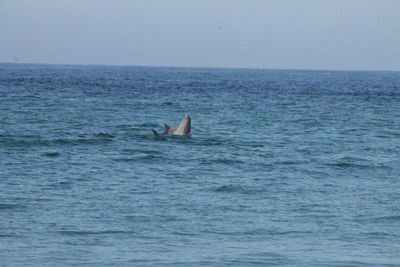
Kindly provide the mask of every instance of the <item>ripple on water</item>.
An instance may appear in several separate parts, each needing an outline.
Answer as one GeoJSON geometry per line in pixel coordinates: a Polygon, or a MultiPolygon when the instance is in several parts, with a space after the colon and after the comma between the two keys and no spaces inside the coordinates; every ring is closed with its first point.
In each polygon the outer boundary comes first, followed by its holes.
{"type": "Polygon", "coordinates": [[[399,72],[354,72],[202,69],[4,64],[0,64],[0,108],[0,188],[0,238],[3,242],[0,252],[1,266],[58,266],[62,265],[123,266],[353,266],[398,266],[399,215],[399,135],[399,72]],[[172,136],[154,137],[150,129],[162,131],[165,117],[175,117],[177,123],[187,110],[192,116],[193,136],[189,138],[172,136]]]}
{"type": "Polygon", "coordinates": [[[67,137],[51,139],[38,135],[13,135],[5,137],[0,143],[6,146],[19,147],[43,146],[62,145],[70,145],[93,144],[99,144],[112,142],[115,137],[114,135],[106,133],[99,133],[91,136],[89,135],[82,135],[82,137],[67,137]]]}
{"type": "Polygon", "coordinates": [[[215,159],[202,159],[200,163],[202,165],[212,165],[219,164],[235,166],[238,164],[242,164],[246,162],[239,160],[235,159],[221,158],[217,158],[215,159]]]}
{"type": "Polygon", "coordinates": [[[50,141],[50,143],[52,143],[60,145],[89,145],[106,144],[111,142],[114,140],[111,138],[105,138],[101,137],[101,138],[96,137],[94,138],[87,137],[83,138],[58,138],[50,141]]]}
{"type": "Polygon", "coordinates": [[[282,254],[273,252],[259,251],[260,252],[244,253],[240,254],[240,259],[234,260],[228,260],[229,263],[234,264],[238,264],[242,266],[256,266],[283,265],[294,264],[293,260],[282,254]]]}
{"type": "Polygon", "coordinates": [[[4,203],[0,203],[0,210],[23,210],[27,208],[25,205],[18,204],[4,203]]]}
{"type": "Polygon", "coordinates": [[[222,140],[215,138],[207,138],[205,139],[196,139],[196,142],[195,140],[194,145],[203,146],[220,146],[224,145],[224,142],[222,140]]]}
{"type": "Polygon", "coordinates": [[[114,134],[107,133],[103,132],[98,133],[94,134],[95,137],[103,139],[112,139],[116,137],[114,134]]]}
{"type": "Polygon", "coordinates": [[[145,122],[147,123],[135,124],[134,127],[138,127],[140,129],[146,128],[145,129],[149,128],[160,127],[157,123],[155,123],[145,122]]]}
{"type": "Polygon", "coordinates": [[[351,169],[371,169],[388,168],[388,167],[384,165],[371,160],[358,157],[346,156],[337,159],[332,162],[325,163],[325,165],[330,166],[346,169],[346,168],[351,169]]]}
{"type": "Polygon", "coordinates": [[[119,234],[123,235],[128,234],[132,234],[133,232],[134,231],[115,230],[110,230],[92,231],[88,231],[70,230],[59,230],[61,231],[56,231],[60,234],[68,236],[79,236],[98,235],[112,235],[119,234]]]}
{"type": "Polygon", "coordinates": [[[123,149],[120,155],[112,159],[115,161],[130,162],[141,161],[145,160],[146,161],[152,161],[156,162],[160,160],[164,160],[168,159],[162,152],[154,150],[138,149],[123,149]]]}
{"type": "Polygon", "coordinates": [[[131,157],[123,157],[115,158],[112,160],[119,162],[132,162],[149,161],[160,160],[165,159],[165,157],[161,157],[154,155],[137,155],[139,156],[131,157]]]}
{"type": "Polygon", "coordinates": [[[234,185],[230,184],[228,185],[224,185],[216,187],[213,187],[211,190],[215,192],[222,193],[231,193],[250,194],[255,194],[260,193],[265,191],[265,189],[261,188],[255,188],[246,186],[238,185],[234,185]]]}
{"type": "Polygon", "coordinates": [[[131,148],[127,148],[122,150],[122,153],[128,155],[144,154],[149,155],[159,155],[164,154],[160,151],[155,150],[139,149],[131,148]]]}
{"type": "Polygon", "coordinates": [[[386,216],[372,217],[367,217],[363,216],[355,219],[355,221],[369,222],[378,223],[391,222],[395,223],[400,222],[400,215],[390,215],[386,216]]]}
{"type": "Polygon", "coordinates": [[[57,157],[61,155],[61,153],[57,152],[48,152],[44,153],[45,156],[50,157],[57,157]]]}

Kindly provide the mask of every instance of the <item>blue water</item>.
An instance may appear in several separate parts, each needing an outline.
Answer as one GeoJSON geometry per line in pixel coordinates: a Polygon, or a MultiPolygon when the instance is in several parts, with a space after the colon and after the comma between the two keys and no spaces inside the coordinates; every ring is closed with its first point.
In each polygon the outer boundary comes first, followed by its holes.
{"type": "Polygon", "coordinates": [[[9,64],[0,65],[0,266],[336,266],[400,266],[400,72],[357,72],[129,67],[9,64]],[[162,131],[164,123],[173,125],[181,120],[186,111],[192,117],[192,137],[152,137],[151,128],[162,131]]]}

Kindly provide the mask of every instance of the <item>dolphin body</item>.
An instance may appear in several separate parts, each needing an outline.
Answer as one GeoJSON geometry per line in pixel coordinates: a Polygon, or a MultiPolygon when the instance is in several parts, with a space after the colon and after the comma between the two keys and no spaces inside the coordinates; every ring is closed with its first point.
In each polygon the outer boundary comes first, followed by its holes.
{"type": "Polygon", "coordinates": [[[163,133],[159,134],[156,130],[152,129],[153,134],[156,136],[166,135],[171,134],[171,135],[190,136],[191,134],[191,119],[188,113],[186,113],[180,124],[176,125],[171,127],[166,124],[165,123],[165,128],[163,133]]]}

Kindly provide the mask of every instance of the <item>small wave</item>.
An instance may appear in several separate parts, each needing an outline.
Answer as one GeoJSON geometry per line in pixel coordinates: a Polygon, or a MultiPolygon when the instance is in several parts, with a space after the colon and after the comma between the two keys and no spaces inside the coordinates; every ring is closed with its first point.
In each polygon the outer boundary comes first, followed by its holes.
{"type": "Polygon", "coordinates": [[[222,193],[234,193],[249,194],[253,194],[258,193],[263,191],[265,190],[260,189],[256,189],[242,186],[238,185],[223,185],[212,189],[212,191],[222,193]]]}
{"type": "Polygon", "coordinates": [[[156,123],[144,123],[135,125],[134,126],[142,128],[147,127],[145,128],[150,127],[158,127],[160,126],[156,123]]]}
{"type": "Polygon", "coordinates": [[[146,160],[161,159],[166,158],[162,156],[160,157],[161,156],[151,155],[147,155],[139,157],[139,159],[146,160]]]}
{"type": "Polygon", "coordinates": [[[150,160],[150,161],[153,160],[158,159],[156,160],[165,159],[165,157],[163,156],[159,156],[151,154],[144,154],[132,157],[121,157],[113,159],[114,161],[125,162],[133,162],[145,160],[145,161],[150,160]]]}
{"type": "MultiPolygon", "coordinates": [[[[69,145],[92,144],[98,144],[112,142],[112,138],[101,136],[95,136],[94,137],[68,138],[43,139],[39,136],[31,137],[18,136],[11,138],[7,138],[6,140],[2,140],[1,144],[4,146],[25,147],[38,146],[50,146],[55,144],[58,145],[69,145]]],[[[48,156],[57,156],[51,153],[47,155],[48,156]]]]}
{"type": "Polygon", "coordinates": [[[303,230],[305,231],[297,230],[291,230],[286,231],[272,231],[271,234],[282,236],[289,235],[308,235],[314,233],[313,231],[309,230],[303,230]]]}
{"type": "Polygon", "coordinates": [[[391,215],[387,216],[383,216],[370,218],[357,218],[356,221],[361,221],[378,222],[396,222],[400,221],[400,215],[391,215]]]}
{"type": "Polygon", "coordinates": [[[137,149],[124,149],[121,151],[125,154],[133,155],[134,154],[142,154],[153,155],[157,155],[162,154],[162,152],[154,150],[137,149]]]}
{"type": "Polygon", "coordinates": [[[265,146],[262,144],[252,143],[247,145],[248,147],[257,148],[261,148],[265,146]]]}
{"type": "Polygon", "coordinates": [[[219,146],[225,144],[220,140],[212,138],[207,138],[209,139],[205,139],[197,141],[195,144],[201,146],[219,146]]]}
{"type": "Polygon", "coordinates": [[[49,188],[53,188],[55,187],[60,188],[64,188],[68,189],[72,187],[70,186],[74,183],[67,181],[60,181],[62,182],[58,182],[48,185],[49,188]]]}
{"type": "Polygon", "coordinates": [[[62,230],[57,232],[60,233],[60,234],[70,236],[80,236],[95,235],[99,235],[126,234],[132,233],[131,231],[115,230],[96,231],[82,231],[66,230],[62,230]]]}
{"type": "Polygon", "coordinates": [[[26,208],[26,206],[18,204],[14,204],[0,203],[0,210],[18,210],[26,208]]]}
{"type": "Polygon", "coordinates": [[[368,232],[363,234],[364,235],[369,238],[376,239],[380,239],[391,238],[396,235],[391,234],[383,232],[368,232]]]}
{"type": "Polygon", "coordinates": [[[240,164],[244,163],[244,162],[240,160],[230,159],[222,158],[218,158],[216,159],[203,159],[200,164],[203,165],[207,165],[222,164],[231,165],[240,164]]]}
{"type": "Polygon", "coordinates": [[[152,218],[148,216],[138,215],[128,215],[130,216],[126,216],[126,219],[130,221],[139,222],[149,222],[153,219],[152,218]]]}
{"type": "Polygon", "coordinates": [[[192,141],[193,139],[193,137],[191,136],[175,135],[170,135],[168,136],[172,139],[178,140],[184,142],[192,141]]]}
{"type": "Polygon", "coordinates": [[[150,129],[148,129],[147,133],[143,134],[143,133],[134,132],[127,134],[124,138],[127,140],[132,140],[132,139],[136,140],[145,141],[154,140],[158,141],[161,140],[161,141],[165,140],[164,136],[156,137],[152,134],[150,129]]]}
{"type": "Polygon", "coordinates": [[[283,266],[292,265],[293,261],[286,257],[285,255],[272,252],[262,251],[264,252],[259,252],[245,253],[240,255],[240,259],[236,260],[229,260],[228,262],[233,265],[244,266],[273,266],[271,265],[283,266]]]}
{"type": "Polygon", "coordinates": [[[213,162],[217,163],[228,164],[233,164],[244,163],[244,162],[240,160],[230,159],[223,158],[219,159],[217,159],[213,162]]]}
{"type": "Polygon", "coordinates": [[[377,134],[376,133],[376,137],[381,138],[394,138],[392,137],[396,138],[400,137],[400,133],[398,132],[391,131],[387,130],[389,131],[382,131],[381,133],[377,134]]]}
{"type": "Polygon", "coordinates": [[[52,140],[51,143],[53,143],[63,145],[63,144],[67,145],[71,145],[94,144],[100,144],[105,143],[112,142],[112,140],[108,138],[71,138],[73,139],[65,138],[60,138],[58,139],[52,140]]]}
{"type": "Polygon", "coordinates": [[[45,140],[42,140],[40,136],[22,135],[14,135],[16,136],[10,135],[3,135],[5,136],[1,136],[0,143],[3,146],[23,147],[38,146],[47,145],[49,142],[45,140]]]}
{"type": "Polygon", "coordinates": [[[155,136],[152,134],[150,135],[146,135],[141,137],[141,139],[146,140],[147,140],[151,139],[155,141],[168,142],[177,142],[183,144],[188,143],[192,144],[194,139],[192,136],[188,136],[172,135],[165,135],[155,136]]]}
{"type": "Polygon", "coordinates": [[[305,163],[304,161],[298,160],[282,160],[284,161],[280,161],[276,162],[276,164],[287,165],[296,165],[305,163]]]}
{"type": "Polygon", "coordinates": [[[14,238],[17,236],[14,234],[0,234],[0,238],[14,238]]]}
{"type": "Polygon", "coordinates": [[[137,127],[130,125],[126,124],[122,124],[115,127],[117,128],[117,129],[126,131],[139,130],[141,129],[138,127],[137,127]]]}
{"type": "Polygon", "coordinates": [[[374,262],[357,261],[353,260],[345,261],[334,260],[332,261],[317,261],[315,266],[357,266],[362,267],[371,266],[391,266],[396,267],[399,265],[391,264],[385,264],[387,263],[377,264],[374,260],[374,262]]]}
{"type": "Polygon", "coordinates": [[[101,133],[98,133],[94,135],[95,137],[104,138],[109,138],[111,139],[115,137],[115,135],[107,133],[99,132],[101,133]]]}
{"type": "Polygon", "coordinates": [[[60,153],[58,152],[48,152],[44,153],[45,156],[50,157],[56,157],[60,156],[60,153]]]}
{"type": "Polygon", "coordinates": [[[230,185],[222,185],[224,186],[220,186],[213,191],[220,192],[233,192],[241,190],[239,189],[241,188],[236,186],[230,185]]]}
{"type": "Polygon", "coordinates": [[[158,214],[154,214],[150,216],[144,215],[129,215],[125,217],[127,220],[137,222],[148,222],[153,221],[156,217],[158,221],[168,222],[177,221],[181,221],[183,220],[181,217],[172,215],[167,215],[161,214],[163,215],[158,214]]]}
{"type": "Polygon", "coordinates": [[[260,228],[256,228],[254,229],[249,229],[244,231],[236,232],[228,231],[230,232],[222,232],[221,234],[235,235],[256,236],[260,237],[261,236],[269,236],[274,235],[278,236],[293,235],[300,235],[309,234],[313,233],[313,231],[307,230],[302,231],[300,230],[294,230],[280,231],[273,229],[260,228]]]}
{"type": "Polygon", "coordinates": [[[172,232],[172,234],[180,236],[198,236],[198,234],[191,233],[189,232],[176,231],[172,232]]]}
{"type": "Polygon", "coordinates": [[[333,162],[326,163],[326,165],[328,165],[343,168],[357,168],[361,169],[366,168],[378,168],[387,167],[385,166],[377,163],[370,160],[365,159],[356,157],[351,157],[347,156],[338,159],[333,162]]]}
{"type": "Polygon", "coordinates": [[[338,162],[333,164],[331,164],[338,167],[351,168],[367,168],[370,166],[366,165],[353,163],[347,162],[338,162]]]}

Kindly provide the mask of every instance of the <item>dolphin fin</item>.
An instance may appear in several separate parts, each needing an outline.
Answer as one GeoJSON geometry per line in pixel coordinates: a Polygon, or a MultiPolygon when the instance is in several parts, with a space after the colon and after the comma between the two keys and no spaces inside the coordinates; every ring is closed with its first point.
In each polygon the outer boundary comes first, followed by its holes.
{"type": "Polygon", "coordinates": [[[151,129],[154,135],[156,136],[160,136],[160,135],[156,130],[152,129],[151,129]]]}
{"type": "Polygon", "coordinates": [[[165,127],[163,134],[162,132],[161,135],[165,135],[168,134],[168,133],[170,129],[170,127],[166,124],[164,125],[165,127]]]}

